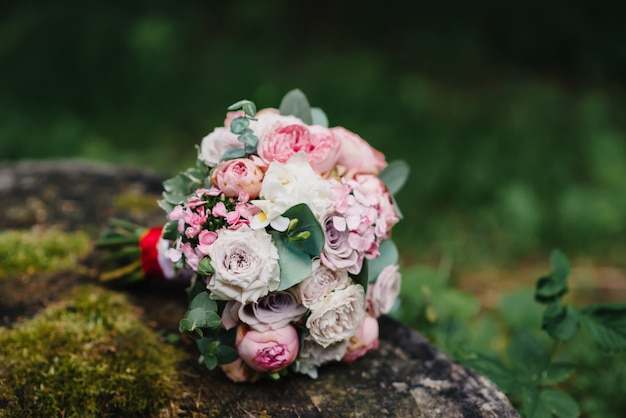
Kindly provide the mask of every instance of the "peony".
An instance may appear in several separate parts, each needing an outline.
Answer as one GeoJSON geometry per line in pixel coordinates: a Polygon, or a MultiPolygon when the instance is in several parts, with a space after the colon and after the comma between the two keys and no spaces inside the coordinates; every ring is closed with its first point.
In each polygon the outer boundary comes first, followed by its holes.
{"type": "Polygon", "coordinates": [[[238,230],[222,230],[215,241],[210,247],[208,252],[211,259],[211,266],[215,271],[207,286],[213,298],[220,300],[236,300],[243,304],[257,301],[261,297],[278,288],[280,280],[279,276],[278,253],[269,234],[263,230],[252,230],[246,225],[242,225],[238,230]]]}
{"type": "Polygon", "coordinates": [[[317,367],[329,362],[340,361],[345,355],[349,342],[348,340],[344,340],[326,347],[321,346],[313,339],[309,336],[304,338],[298,357],[294,363],[294,369],[300,373],[307,374],[312,378],[316,379],[318,376],[317,367]]]}
{"type": "Polygon", "coordinates": [[[276,230],[284,231],[288,225],[288,220],[281,216],[286,210],[299,203],[306,203],[319,221],[332,207],[333,192],[329,183],[313,171],[304,153],[297,153],[285,163],[274,162],[270,164],[264,178],[258,200],[250,201],[263,212],[254,217],[250,224],[253,229],[263,228],[270,224],[276,230]]]}
{"type": "Polygon", "coordinates": [[[351,363],[371,350],[377,349],[379,345],[378,337],[379,333],[379,327],[377,319],[371,316],[366,316],[361,323],[357,331],[349,340],[349,344],[342,360],[347,363],[351,363]]]}
{"type": "Polygon", "coordinates": [[[253,199],[257,197],[261,188],[261,184],[264,175],[262,170],[252,159],[244,158],[239,158],[225,161],[218,164],[212,174],[211,180],[227,197],[237,197],[242,193],[247,193],[249,199],[253,199]]]}
{"type": "Polygon", "coordinates": [[[341,144],[340,152],[336,163],[347,170],[345,176],[352,177],[356,174],[372,174],[377,175],[387,165],[383,154],[372,147],[358,135],[342,127],[333,127],[330,130],[333,135],[340,140],[341,144]]]}
{"type": "Polygon", "coordinates": [[[302,304],[308,308],[325,297],[329,293],[336,289],[343,289],[352,283],[350,278],[345,270],[338,270],[334,271],[321,264],[319,259],[314,259],[312,265],[312,273],[300,283],[297,288],[302,304]]]}
{"type": "Polygon", "coordinates": [[[364,288],[360,285],[351,285],[343,289],[335,290],[310,308],[311,312],[307,320],[306,325],[309,330],[312,337],[316,342],[324,347],[348,338],[354,334],[358,328],[365,314],[364,305],[365,299],[364,288]]]}
{"type": "Polygon", "coordinates": [[[346,269],[353,274],[357,274],[361,271],[363,257],[353,248],[349,241],[350,231],[348,230],[345,218],[338,216],[333,212],[325,217],[322,222],[325,238],[323,251],[320,255],[321,260],[324,265],[333,270],[342,269],[346,269]]]}
{"type": "Polygon", "coordinates": [[[216,127],[213,131],[203,138],[199,149],[198,158],[209,166],[214,167],[220,162],[225,152],[231,149],[238,148],[244,149],[244,144],[237,139],[237,136],[228,129],[224,127],[216,127]]]}
{"type": "Polygon", "coordinates": [[[238,313],[239,320],[245,323],[255,330],[260,332],[264,332],[272,329],[274,330],[282,328],[291,322],[299,320],[307,311],[306,307],[301,304],[298,296],[295,291],[290,290],[273,292],[259,299],[257,303],[252,303],[244,305],[240,305],[238,313]]]}
{"type": "Polygon", "coordinates": [[[237,352],[245,364],[257,371],[270,373],[279,371],[290,365],[295,359],[298,353],[299,343],[299,338],[296,330],[291,324],[276,330],[271,330],[264,332],[260,332],[253,330],[242,324],[237,328],[236,343],[237,352]]]}
{"type": "Polygon", "coordinates": [[[382,314],[385,314],[390,312],[400,291],[401,281],[401,277],[398,271],[398,265],[388,265],[380,272],[376,282],[368,286],[367,293],[367,309],[370,314],[377,318],[382,314]]]}

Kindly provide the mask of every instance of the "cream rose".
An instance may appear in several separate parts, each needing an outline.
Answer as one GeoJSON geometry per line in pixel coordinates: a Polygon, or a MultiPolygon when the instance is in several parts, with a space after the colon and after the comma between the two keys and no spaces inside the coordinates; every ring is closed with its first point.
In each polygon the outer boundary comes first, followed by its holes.
{"type": "Polygon", "coordinates": [[[367,295],[367,309],[371,315],[377,318],[382,314],[385,314],[390,312],[399,294],[401,285],[401,276],[398,270],[398,265],[388,265],[380,272],[376,282],[368,286],[367,295]]]}
{"type": "Polygon", "coordinates": [[[311,337],[319,344],[324,347],[348,338],[354,334],[358,328],[365,314],[364,306],[365,298],[364,288],[360,285],[351,285],[343,289],[334,291],[310,308],[311,313],[307,320],[306,325],[310,332],[311,337]]]}
{"type": "Polygon", "coordinates": [[[263,230],[252,230],[247,225],[243,225],[235,230],[222,230],[208,251],[212,266],[215,272],[210,279],[207,287],[211,292],[212,298],[219,300],[235,300],[243,304],[257,301],[261,297],[278,288],[280,280],[279,276],[278,253],[269,234],[263,230]]]}
{"type": "Polygon", "coordinates": [[[199,150],[198,158],[209,166],[214,167],[220,162],[225,152],[231,149],[238,148],[244,149],[244,144],[237,139],[237,135],[233,134],[230,130],[224,127],[218,127],[202,139],[202,140],[199,150]]]}
{"type": "Polygon", "coordinates": [[[343,167],[347,170],[346,176],[351,177],[356,174],[372,174],[377,175],[387,165],[384,155],[380,152],[372,147],[358,135],[342,127],[334,127],[329,129],[333,135],[340,140],[341,146],[336,164],[343,167]]]}
{"type": "Polygon", "coordinates": [[[301,302],[307,309],[322,299],[333,290],[338,289],[343,289],[352,283],[346,270],[338,270],[334,271],[323,265],[317,257],[312,263],[312,273],[300,283],[297,287],[301,302]]]}
{"type": "Polygon", "coordinates": [[[264,174],[261,168],[252,159],[246,158],[239,158],[220,162],[213,171],[211,178],[211,182],[221,190],[226,196],[233,197],[237,197],[242,193],[247,193],[249,199],[255,199],[259,194],[264,174]]]}

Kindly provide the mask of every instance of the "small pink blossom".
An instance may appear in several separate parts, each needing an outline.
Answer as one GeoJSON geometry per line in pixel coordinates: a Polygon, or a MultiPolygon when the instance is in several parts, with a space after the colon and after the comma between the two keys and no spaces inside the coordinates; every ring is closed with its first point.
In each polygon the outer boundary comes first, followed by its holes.
{"type": "Polygon", "coordinates": [[[218,236],[216,232],[208,230],[202,230],[198,236],[199,243],[196,248],[197,252],[198,252],[205,256],[209,254],[209,246],[214,243],[218,236]]]}
{"type": "Polygon", "coordinates": [[[291,324],[279,329],[262,332],[255,331],[243,324],[237,328],[236,345],[238,353],[243,362],[253,369],[260,372],[277,372],[289,366],[297,358],[299,343],[299,338],[296,330],[291,324]]]}

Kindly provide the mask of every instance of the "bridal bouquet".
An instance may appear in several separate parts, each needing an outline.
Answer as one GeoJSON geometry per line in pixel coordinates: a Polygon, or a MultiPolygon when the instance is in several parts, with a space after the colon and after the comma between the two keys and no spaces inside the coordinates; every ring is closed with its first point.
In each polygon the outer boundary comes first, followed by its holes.
{"type": "Polygon", "coordinates": [[[319,365],[335,361],[351,362],[378,346],[378,316],[391,311],[399,291],[398,253],[391,239],[391,230],[401,216],[393,197],[408,176],[408,167],[402,162],[387,164],[384,156],[356,134],[342,127],[329,127],[325,114],[319,108],[311,108],[305,96],[297,89],[286,95],[278,109],[268,108],[257,111],[255,104],[245,99],[230,106],[223,126],[217,127],[203,139],[198,149],[197,165],[164,182],[163,200],[158,203],[167,213],[167,223],[157,230],[137,229],[127,224],[117,225],[133,237],[129,242],[140,237],[143,271],[167,271],[170,278],[182,273],[191,277],[188,310],[179,323],[179,331],[197,339],[201,361],[210,369],[220,367],[232,381],[256,381],[262,377],[278,378],[291,370],[317,378],[319,365]]]}

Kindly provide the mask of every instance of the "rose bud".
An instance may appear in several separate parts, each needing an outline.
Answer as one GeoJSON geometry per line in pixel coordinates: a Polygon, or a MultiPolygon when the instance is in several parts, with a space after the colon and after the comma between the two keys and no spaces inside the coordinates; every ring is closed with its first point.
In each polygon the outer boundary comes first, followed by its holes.
{"type": "Polygon", "coordinates": [[[248,366],[255,370],[262,372],[276,372],[281,370],[290,365],[297,357],[299,345],[299,338],[296,330],[291,324],[279,329],[262,332],[254,331],[247,326],[242,324],[237,328],[236,345],[239,356],[248,366]]]}

